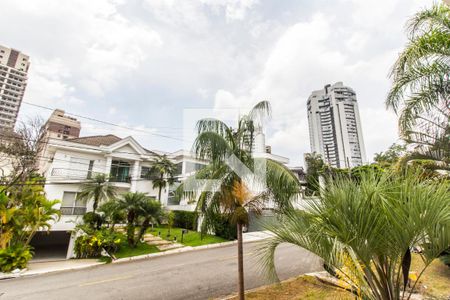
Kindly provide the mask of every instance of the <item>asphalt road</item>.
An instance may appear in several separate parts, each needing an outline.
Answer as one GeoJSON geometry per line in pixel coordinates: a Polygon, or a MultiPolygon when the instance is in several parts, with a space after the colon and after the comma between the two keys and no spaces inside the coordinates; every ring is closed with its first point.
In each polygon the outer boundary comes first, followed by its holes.
{"type": "MultiPolygon", "coordinates": [[[[102,265],[86,269],[19,278],[0,281],[0,300],[13,299],[43,299],[47,300],[76,299],[206,299],[228,295],[236,292],[237,282],[237,249],[234,245],[225,247],[183,253],[159,257],[151,259],[115,264],[102,265]]],[[[285,279],[305,273],[322,270],[318,258],[302,249],[291,245],[281,245],[276,254],[276,264],[280,279],[285,279]]],[[[254,254],[258,245],[254,243],[244,244],[246,290],[253,288],[269,283],[258,269],[258,264],[254,254]]]]}

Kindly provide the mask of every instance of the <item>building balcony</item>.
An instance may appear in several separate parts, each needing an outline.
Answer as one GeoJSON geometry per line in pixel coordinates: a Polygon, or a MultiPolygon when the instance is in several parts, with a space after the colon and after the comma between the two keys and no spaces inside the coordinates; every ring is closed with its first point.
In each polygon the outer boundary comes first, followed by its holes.
{"type": "Polygon", "coordinates": [[[72,207],[60,207],[61,215],[84,215],[86,212],[86,207],[84,206],[74,206],[72,207]]]}

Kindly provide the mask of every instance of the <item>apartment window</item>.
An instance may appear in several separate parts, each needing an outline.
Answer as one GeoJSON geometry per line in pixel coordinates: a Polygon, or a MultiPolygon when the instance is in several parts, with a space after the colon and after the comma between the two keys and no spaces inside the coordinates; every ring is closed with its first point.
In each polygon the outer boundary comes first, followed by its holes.
{"type": "Polygon", "coordinates": [[[82,215],[86,213],[86,203],[83,202],[76,199],[77,195],[77,192],[73,192],[65,191],[64,190],[62,200],[62,204],[60,210],[62,215],[82,215]]]}
{"type": "Polygon", "coordinates": [[[94,162],[94,160],[90,160],[89,163],[88,170],[87,179],[91,179],[92,177],[94,162]]]}
{"type": "Polygon", "coordinates": [[[114,160],[112,162],[110,174],[110,181],[115,182],[130,182],[130,164],[129,162],[114,160]]]}

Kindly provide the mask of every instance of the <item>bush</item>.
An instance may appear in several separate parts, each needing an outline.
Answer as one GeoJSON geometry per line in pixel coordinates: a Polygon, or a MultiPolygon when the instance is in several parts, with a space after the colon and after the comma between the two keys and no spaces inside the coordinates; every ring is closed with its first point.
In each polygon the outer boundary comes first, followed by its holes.
{"type": "Polygon", "coordinates": [[[235,240],[237,237],[237,232],[236,225],[232,224],[227,216],[223,215],[216,215],[214,218],[212,227],[214,231],[215,235],[226,239],[229,240],[235,240]]]}
{"type": "Polygon", "coordinates": [[[175,227],[184,228],[190,230],[197,230],[197,214],[196,212],[184,211],[173,211],[174,215],[174,225],[175,227]]]}
{"type": "Polygon", "coordinates": [[[88,212],[83,215],[83,221],[84,223],[89,225],[91,228],[95,228],[99,229],[102,225],[104,220],[102,216],[100,214],[93,212],[88,212]]]}
{"type": "Polygon", "coordinates": [[[18,245],[4,249],[0,249],[0,270],[3,272],[10,272],[16,269],[22,269],[26,268],[28,262],[32,257],[32,253],[30,247],[21,245],[18,245]]]}
{"type": "Polygon", "coordinates": [[[104,250],[111,255],[119,250],[121,240],[119,234],[110,231],[106,229],[102,229],[94,232],[93,234],[86,234],[81,236],[76,239],[75,244],[74,250],[77,258],[83,258],[100,257],[102,250],[104,250]]]}

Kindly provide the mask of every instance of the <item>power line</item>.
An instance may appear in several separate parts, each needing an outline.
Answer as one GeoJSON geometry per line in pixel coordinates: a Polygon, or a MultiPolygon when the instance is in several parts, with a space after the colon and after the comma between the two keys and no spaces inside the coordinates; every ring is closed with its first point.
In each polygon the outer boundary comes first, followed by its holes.
{"type": "MultiPolygon", "coordinates": [[[[183,139],[166,135],[152,132],[145,130],[121,125],[106,121],[101,120],[94,118],[68,112],[64,112],[70,115],[88,120],[116,127],[134,131],[141,132],[160,137],[176,140],[181,141],[185,141],[183,139]]],[[[54,111],[56,109],[45,106],[31,103],[26,101],[22,101],[22,103],[43,109],[54,111]]],[[[163,128],[165,127],[159,127],[159,128],[163,128]]],[[[171,127],[167,127],[165,128],[170,128],[171,127]]],[[[158,127],[154,127],[154,128],[158,128],[158,127]]]]}

